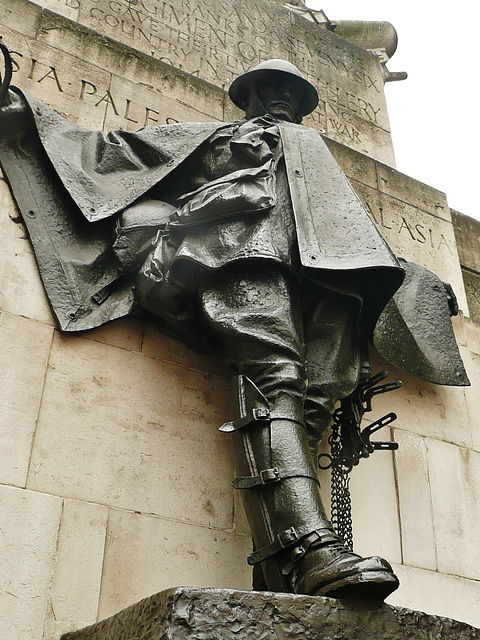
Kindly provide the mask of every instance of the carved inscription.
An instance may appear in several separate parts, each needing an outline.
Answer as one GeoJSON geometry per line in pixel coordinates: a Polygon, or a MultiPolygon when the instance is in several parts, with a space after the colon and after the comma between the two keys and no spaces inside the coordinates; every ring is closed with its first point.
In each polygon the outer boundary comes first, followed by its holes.
{"type": "MultiPolygon", "coordinates": [[[[77,78],[72,82],[63,77],[63,73],[54,66],[33,58],[20,60],[24,56],[18,52],[11,52],[14,60],[14,71],[19,71],[20,61],[28,66],[28,79],[33,81],[37,84],[48,84],[51,90],[63,93],[66,84],[78,101],[88,101],[96,107],[104,107],[107,111],[109,110],[116,116],[120,116],[125,120],[126,128],[130,128],[127,123],[133,123],[140,127],[154,124],[179,122],[173,117],[159,118],[160,113],[153,105],[139,105],[135,99],[116,96],[115,92],[106,87],[85,78],[77,78]]],[[[336,133],[344,135],[352,141],[361,142],[360,134],[354,123],[348,122],[349,114],[329,104],[325,101],[321,101],[320,108],[308,119],[313,126],[323,132],[333,129],[336,133]]]]}
{"type": "Polygon", "coordinates": [[[443,247],[450,255],[455,256],[455,249],[453,237],[449,236],[447,241],[446,234],[439,229],[437,224],[427,224],[422,217],[422,222],[419,222],[407,215],[397,216],[385,212],[382,207],[377,207],[375,211],[370,204],[366,203],[367,209],[381,231],[390,238],[395,235],[400,236],[405,240],[424,245],[430,250],[440,251],[443,247]]]}
{"type": "Polygon", "coordinates": [[[103,33],[115,33],[118,39],[130,38],[132,44],[139,45],[155,57],[193,73],[209,74],[214,79],[225,80],[225,70],[230,71],[230,76],[249,69],[253,65],[272,56],[279,49],[291,50],[295,43],[290,37],[285,42],[285,34],[290,32],[290,21],[288,12],[280,12],[274,5],[261,2],[245,4],[241,2],[219,2],[188,0],[177,1],[147,0],[65,0],[70,5],[79,9],[81,21],[103,33]]]}
{"type": "Polygon", "coordinates": [[[37,85],[48,85],[48,92],[65,93],[65,87],[70,95],[81,102],[87,101],[95,107],[107,112],[111,110],[115,116],[122,116],[125,121],[134,123],[138,128],[150,124],[156,124],[160,121],[154,116],[160,114],[151,106],[140,105],[129,98],[119,99],[106,86],[102,86],[90,79],[82,78],[72,78],[71,74],[66,74],[54,66],[34,58],[27,58],[21,52],[11,51],[14,69],[14,73],[27,69],[26,77],[37,85]]]}
{"type": "Polygon", "coordinates": [[[421,264],[435,272],[439,277],[451,283],[459,301],[460,309],[467,309],[464,285],[457,254],[453,227],[451,222],[427,213],[418,208],[377,192],[366,200],[362,199],[378,228],[396,255],[421,264]]]}
{"type": "Polygon", "coordinates": [[[264,60],[277,57],[292,60],[319,90],[320,102],[318,109],[306,123],[347,144],[364,143],[369,134],[364,124],[389,131],[383,92],[383,83],[377,62],[374,57],[337,38],[333,34],[278,5],[262,0],[242,0],[231,3],[223,0],[63,0],[67,7],[78,10],[79,22],[115,39],[147,53],[164,62],[223,87],[228,86],[232,78],[264,60]]]}
{"type": "MultiPolygon", "coordinates": [[[[211,120],[214,110],[212,105],[204,104],[206,111],[210,105],[210,114],[203,114],[192,107],[183,106],[179,102],[166,97],[160,97],[150,88],[140,89],[136,84],[117,79],[107,72],[98,73],[98,69],[85,63],[80,69],[73,66],[71,56],[64,54],[60,63],[51,64],[48,59],[50,47],[41,46],[32,57],[31,51],[11,51],[14,75],[13,82],[24,88],[34,96],[44,100],[58,110],[91,128],[117,128],[136,130],[143,126],[159,124],[168,124],[187,120],[211,120]],[[99,113],[93,120],[89,120],[88,114],[93,110],[99,113]],[[85,112],[84,118],[79,120],[75,115],[85,112]]],[[[222,118],[219,110],[217,120],[222,118]]]]}

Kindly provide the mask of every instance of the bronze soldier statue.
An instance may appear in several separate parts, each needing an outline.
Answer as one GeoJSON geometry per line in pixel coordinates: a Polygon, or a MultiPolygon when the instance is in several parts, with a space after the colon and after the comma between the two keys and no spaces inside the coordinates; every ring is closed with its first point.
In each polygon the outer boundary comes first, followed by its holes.
{"type": "MultiPolygon", "coordinates": [[[[405,326],[402,308],[394,305],[394,295],[401,287],[407,265],[393,255],[318,133],[299,122],[317,106],[318,93],[294,65],[281,60],[269,60],[237,78],[230,87],[230,99],[245,112],[245,119],[231,123],[195,123],[148,127],[134,133],[119,131],[107,134],[82,131],[46,107],[16,90],[11,93],[11,104],[2,110],[2,164],[29,229],[44,283],[62,330],[84,330],[129,313],[146,312],[197,348],[220,351],[238,376],[239,417],[221,428],[233,433],[236,474],[235,487],[242,491],[255,547],[248,563],[261,567],[264,588],[301,594],[385,598],[399,585],[390,565],[380,557],[361,558],[346,547],[332,529],[321,503],[315,459],[317,445],[330,423],[335,402],[353,394],[370,376],[367,343],[381,324],[379,344],[389,344],[389,325],[405,326]],[[377,321],[388,303],[391,313],[377,321]]],[[[436,377],[437,364],[415,357],[396,363],[418,375],[443,384],[468,384],[450,329],[447,347],[451,355],[448,366],[436,377]]],[[[441,286],[441,303],[447,318],[455,303],[452,292],[441,286]]]]}

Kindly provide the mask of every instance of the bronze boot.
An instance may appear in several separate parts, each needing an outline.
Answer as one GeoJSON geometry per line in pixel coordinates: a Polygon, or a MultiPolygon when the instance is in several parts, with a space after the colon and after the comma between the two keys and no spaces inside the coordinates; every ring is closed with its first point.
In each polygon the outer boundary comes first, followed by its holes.
{"type": "Polygon", "coordinates": [[[330,527],[323,530],[318,530],[307,536],[290,552],[290,561],[284,566],[284,571],[291,573],[292,592],[313,595],[327,595],[331,597],[353,597],[383,600],[399,587],[399,582],[387,560],[375,556],[364,558],[350,551],[330,527]]]}
{"type": "MultiPolygon", "coordinates": [[[[268,401],[246,376],[238,376],[239,388],[240,419],[221,426],[221,431],[233,433],[235,468],[238,475],[233,484],[237,489],[241,490],[246,513],[250,524],[255,550],[248,558],[249,565],[261,565],[267,590],[314,595],[329,595],[335,597],[352,596],[383,599],[398,587],[398,581],[387,561],[377,557],[363,558],[349,551],[334,532],[325,514],[319,492],[319,484],[308,442],[305,427],[297,421],[286,417],[270,419],[268,401]]],[[[259,585],[258,570],[255,584],[259,585]]]]}

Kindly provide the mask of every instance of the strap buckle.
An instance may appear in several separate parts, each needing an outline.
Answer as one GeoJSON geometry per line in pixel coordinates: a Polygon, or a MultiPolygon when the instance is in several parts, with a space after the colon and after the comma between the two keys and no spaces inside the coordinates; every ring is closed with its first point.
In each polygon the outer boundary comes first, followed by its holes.
{"type": "Polygon", "coordinates": [[[270,544],[257,551],[254,551],[247,559],[248,565],[254,565],[267,559],[298,541],[301,537],[295,528],[291,527],[277,535],[274,541],[270,544]]]}
{"type": "Polygon", "coordinates": [[[270,423],[270,412],[267,408],[252,408],[247,414],[235,420],[224,423],[218,430],[224,433],[231,433],[243,429],[252,425],[255,423],[270,423]]]}
{"type": "Polygon", "coordinates": [[[282,479],[279,469],[276,467],[265,469],[266,470],[261,470],[259,474],[255,476],[240,477],[235,479],[232,483],[232,486],[237,489],[249,489],[278,482],[282,479]]]}
{"type": "Polygon", "coordinates": [[[317,529],[308,534],[304,537],[299,545],[295,546],[290,555],[290,558],[282,570],[283,575],[287,575],[291,573],[295,567],[295,566],[305,555],[310,548],[331,543],[338,543],[339,539],[333,532],[328,529],[317,529]]]}

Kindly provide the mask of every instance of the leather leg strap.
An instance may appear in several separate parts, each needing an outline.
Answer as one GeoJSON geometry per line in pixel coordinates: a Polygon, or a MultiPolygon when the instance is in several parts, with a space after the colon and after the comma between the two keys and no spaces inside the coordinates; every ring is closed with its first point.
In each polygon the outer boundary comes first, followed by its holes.
{"type": "Polygon", "coordinates": [[[301,477],[310,479],[320,486],[318,478],[313,474],[307,473],[305,469],[295,468],[291,468],[283,471],[278,467],[261,470],[259,474],[254,476],[238,477],[232,483],[233,487],[240,490],[266,487],[286,479],[301,477]]]}
{"type": "Polygon", "coordinates": [[[286,574],[290,572],[294,564],[303,557],[308,549],[313,545],[333,543],[338,543],[339,539],[331,530],[326,528],[317,529],[310,523],[308,523],[298,528],[292,527],[278,534],[273,542],[261,549],[257,550],[248,557],[248,564],[253,565],[259,563],[292,546],[299,542],[301,543],[297,548],[300,550],[290,559],[295,561],[289,569],[290,563],[287,564],[283,571],[286,574]]]}

